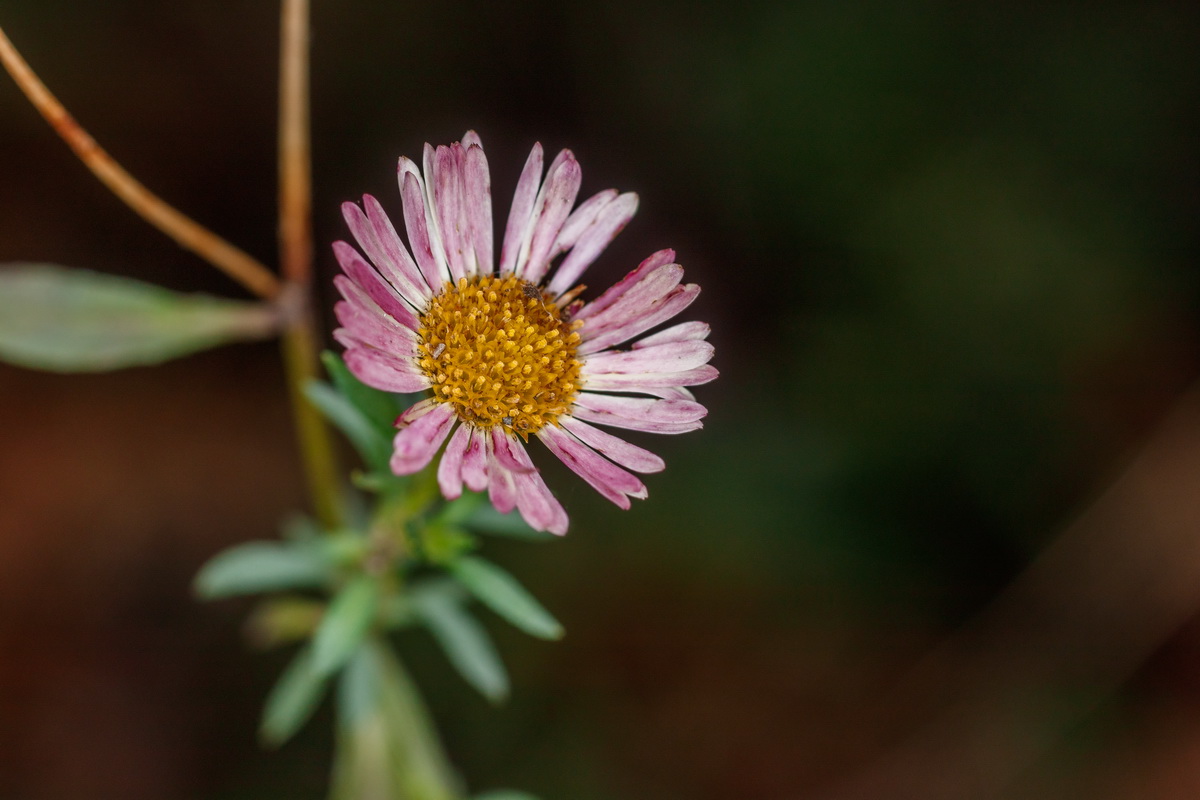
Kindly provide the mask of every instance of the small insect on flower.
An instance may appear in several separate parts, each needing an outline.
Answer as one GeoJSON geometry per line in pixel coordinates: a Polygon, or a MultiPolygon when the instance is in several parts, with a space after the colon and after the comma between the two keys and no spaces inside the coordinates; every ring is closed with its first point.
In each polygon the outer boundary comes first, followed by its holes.
{"type": "Polygon", "coordinates": [[[424,148],[423,170],[406,157],[399,160],[398,179],[409,244],[403,243],[380,203],[371,195],[341,208],[360,250],[341,240],[332,246],[345,274],[334,279],[343,299],[335,308],[347,366],[364,383],[383,390],[403,393],[427,390],[430,394],[400,415],[390,468],[397,474],[413,474],[429,465],[445,442],[436,475],[444,497],[456,499],[464,489],[487,492],[498,511],[517,509],[532,527],[561,534],[569,527],[566,512],[548,489],[525,449],[532,435],[602,495],[624,509],[648,492],[635,473],[662,471],[663,459],[594,426],[673,434],[699,429],[706,412],[687,388],[715,379],[707,323],[686,322],[643,335],[685,310],[699,294],[699,286],[684,283],[672,249],[655,252],[599,297],[584,303],[578,279],[636,213],[637,195],[604,190],[572,209],[581,184],[580,166],[569,149],[560,152],[543,175],[543,148],[535,144],[518,181],[497,264],[494,260],[490,173],[479,136],[469,131],[458,144],[424,148]],[[625,351],[613,348],[638,337],[625,351]]]}

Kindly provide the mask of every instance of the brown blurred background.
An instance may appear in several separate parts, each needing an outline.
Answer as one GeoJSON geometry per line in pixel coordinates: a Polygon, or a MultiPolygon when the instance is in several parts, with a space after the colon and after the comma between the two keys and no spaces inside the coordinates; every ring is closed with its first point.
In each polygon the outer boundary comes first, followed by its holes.
{"type": "MultiPolygon", "coordinates": [[[[574,149],[584,168],[584,194],[612,186],[640,192],[642,210],[588,277],[601,288],[653,250],[670,246],[705,292],[689,314],[712,322],[721,379],[698,393],[712,410],[703,433],[637,440],[665,455],[669,470],[648,480],[650,499],[623,513],[541,458],[573,519],[571,535],[548,545],[489,540],[486,552],[518,574],[568,627],[565,641],[549,645],[491,625],[514,677],[513,699],[495,710],[467,689],[422,635],[401,639],[457,764],[473,789],[519,785],[547,800],[734,800],[818,797],[1194,798],[1200,795],[1200,550],[1200,416],[1187,404],[1143,461],[1133,459],[1200,373],[1200,114],[1200,6],[1180,2],[942,3],[835,2],[316,2],[314,12],[315,218],[325,301],[334,267],[327,243],[345,236],[337,206],[370,191],[396,212],[395,158],[478,129],[489,152],[500,220],[531,142],[574,149]],[[1114,501],[1105,488],[1131,468],[1114,501]],[[1050,547],[1031,579],[1016,577],[1050,547]]],[[[329,711],[279,753],[261,753],[253,740],[259,705],[287,655],[248,653],[239,632],[244,603],[199,604],[189,594],[190,578],[209,555],[234,542],[274,535],[279,519],[304,504],[274,347],[233,346],[154,369],[65,378],[0,366],[0,799],[321,797],[328,770],[329,711]]],[[[83,126],[149,187],[261,258],[273,262],[277,7],[265,2],[7,0],[0,24],[83,126]]],[[[111,271],[182,289],[242,296],[236,287],[141,223],[92,179],[7,81],[0,81],[0,261],[44,261],[111,271]]]]}

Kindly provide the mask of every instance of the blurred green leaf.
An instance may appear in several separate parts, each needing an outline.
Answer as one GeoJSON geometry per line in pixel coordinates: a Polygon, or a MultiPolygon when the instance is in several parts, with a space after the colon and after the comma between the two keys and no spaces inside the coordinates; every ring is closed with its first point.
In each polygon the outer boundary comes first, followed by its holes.
{"type": "Polygon", "coordinates": [[[341,394],[328,384],[318,381],[309,381],[304,388],[305,396],[328,420],[344,433],[368,465],[377,470],[386,470],[392,453],[392,444],[366,416],[345,395],[341,394]]]}
{"type": "Polygon", "coordinates": [[[368,688],[349,683],[350,675],[359,669],[370,670],[372,697],[346,698],[337,729],[337,742],[330,795],[331,800],[361,800],[365,798],[421,798],[425,800],[456,800],[464,795],[458,790],[459,782],[436,743],[436,735],[424,706],[399,662],[380,640],[365,642],[343,673],[342,689],[349,694],[368,688]],[[357,705],[357,711],[352,719],[347,712],[357,705]]]}
{"type": "Polygon", "coordinates": [[[265,745],[276,747],[288,740],[309,719],[322,697],[325,683],[325,676],[313,669],[312,648],[306,647],[299,651],[268,695],[260,727],[260,738],[265,745]]]}
{"type": "Polygon", "coordinates": [[[260,602],[246,621],[245,630],[247,637],[254,646],[264,649],[309,638],[323,619],[325,604],[321,601],[295,596],[276,596],[260,602]]]}
{"type": "Polygon", "coordinates": [[[535,637],[552,640],[561,638],[564,632],[561,625],[512,575],[496,565],[478,557],[466,556],[456,560],[449,565],[451,572],[483,603],[517,627],[535,637]]]}
{"type": "Polygon", "coordinates": [[[409,405],[406,395],[397,395],[370,387],[364,384],[353,375],[339,356],[331,351],[324,351],[321,356],[322,362],[336,389],[378,432],[383,438],[390,442],[394,430],[395,420],[399,413],[409,405]]]}
{"type": "Polygon", "coordinates": [[[481,503],[462,521],[463,525],[472,531],[508,537],[539,541],[553,540],[558,538],[553,534],[531,528],[518,513],[502,514],[489,503],[481,503]]]}
{"type": "Polygon", "coordinates": [[[340,677],[338,699],[339,717],[341,724],[353,727],[377,710],[380,700],[380,673],[381,667],[373,644],[365,638],[347,663],[340,677]]]}
{"type": "Polygon", "coordinates": [[[9,264],[0,269],[0,359],[23,366],[59,372],[94,372],[155,363],[229,342],[267,338],[277,330],[277,313],[265,304],[228,300],[197,294],[182,294],[129,278],[46,264],[9,264]]]}
{"type": "Polygon", "coordinates": [[[239,544],[216,555],[202,567],[194,582],[194,589],[201,598],[211,599],[285,589],[321,587],[331,579],[331,567],[322,548],[311,543],[257,541],[239,544]]]}
{"type": "Polygon", "coordinates": [[[329,674],[345,664],[362,642],[373,620],[378,600],[378,587],[376,581],[369,575],[358,575],[350,580],[333,599],[313,639],[313,668],[321,674],[329,674]]]}
{"type": "Polygon", "coordinates": [[[536,796],[523,791],[506,789],[499,789],[486,792],[475,796],[472,800],[539,800],[536,796]]]}
{"type": "Polygon", "coordinates": [[[415,586],[410,594],[414,610],[441,646],[452,664],[466,681],[492,702],[498,702],[508,696],[509,686],[507,673],[486,631],[461,605],[461,598],[442,584],[428,584],[415,586]]]}

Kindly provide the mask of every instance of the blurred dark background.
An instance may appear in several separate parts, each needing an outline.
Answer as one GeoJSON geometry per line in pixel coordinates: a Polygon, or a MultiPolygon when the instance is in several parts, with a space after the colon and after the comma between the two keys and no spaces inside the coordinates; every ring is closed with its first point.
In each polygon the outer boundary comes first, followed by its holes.
{"type": "MultiPolygon", "coordinates": [[[[395,158],[479,130],[491,161],[499,221],[531,143],[573,148],[584,168],[584,196],[610,186],[640,192],[640,213],[587,277],[603,288],[654,250],[671,246],[704,293],[688,315],[712,322],[721,379],[697,392],[711,410],[703,433],[636,440],[665,455],[669,470],[648,480],[650,499],[622,513],[536,453],[573,518],[570,536],[545,546],[491,539],[486,552],[518,574],[568,627],[565,641],[549,645],[491,625],[515,680],[512,701],[496,710],[472,693],[419,634],[401,640],[457,763],[472,789],[519,785],[548,800],[813,798],[886,760],[937,703],[938,689],[900,692],[929,653],[978,615],[1119,474],[1200,372],[1200,6],[1184,2],[926,3],[850,2],[316,2],[314,11],[315,219],[324,306],[331,305],[329,241],[346,236],[337,206],[368,191],[396,213],[395,158]]],[[[279,753],[260,752],[253,739],[260,704],[287,655],[249,653],[240,632],[244,603],[198,604],[189,579],[209,555],[234,542],[273,535],[278,520],[304,503],[275,348],[269,344],[217,350],[154,369],[71,378],[0,367],[0,798],[321,798],[328,768],[329,712],[279,753]]],[[[69,109],[117,159],[167,200],[273,264],[277,5],[263,1],[7,0],[0,24],[69,109]]],[[[1200,795],[1200,606],[1128,628],[1158,631],[1129,653],[1135,668],[1110,687],[1059,679],[1027,725],[1053,731],[1042,748],[981,791],[948,789],[948,796],[1170,798],[1200,795]],[[1090,691],[1092,700],[1057,718],[1060,696],[1090,691]]],[[[142,223],[85,172],[5,77],[0,83],[0,261],[46,261],[121,273],[184,290],[243,296],[237,287],[142,223]]],[[[909,797],[898,784],[872,796],[909,797]]]]}

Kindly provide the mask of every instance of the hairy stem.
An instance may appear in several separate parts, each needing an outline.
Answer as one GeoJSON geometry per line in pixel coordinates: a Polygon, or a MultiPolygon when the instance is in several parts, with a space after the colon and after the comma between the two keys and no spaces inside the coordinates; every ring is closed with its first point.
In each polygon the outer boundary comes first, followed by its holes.
{"type": "Polygon", "coordinates": [[[281,283],[271,271],[257,260],[169,205],[129,174],[81,127],[38,77],[0,28],[0,61],[29,100],[95,176],[141,217],[181,245],[224,272],[251,292],[265,298],[274,298],[281,289],[281,283]]]}

